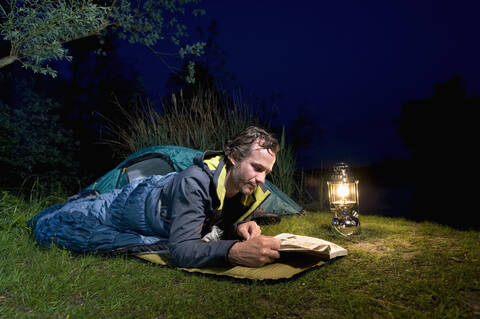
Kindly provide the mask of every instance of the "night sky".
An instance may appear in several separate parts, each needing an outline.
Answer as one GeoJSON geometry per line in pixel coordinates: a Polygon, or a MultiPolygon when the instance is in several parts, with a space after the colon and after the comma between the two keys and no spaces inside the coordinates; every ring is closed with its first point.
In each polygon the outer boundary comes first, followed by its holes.
{"type": "MultiPolygon", "coordinates": [[[[213,18],[218,22],[218,45],[227,52],[225,71],[234,74],[242,88],[242,96],[255,96],[263,98],[278,94],[283,96],[274,103],[280,115],[275,124],[291,125],[291,119],[297,117],[300,106],[316,126],[311,133],[314,137],[320,128],[326,132],[297,156],[298,168],[330,166],[339,161],[345,161],[353,166],[369,165],[385,158],[406,159],[408,154],[397,134],[394,121],[399,116],[402,104],[413,99],[422,99],[432,96],[434,84],[446,81],[454,75],[460,75],[469,96],[480,96],[480,86],[479,1],[309,1],[202,1],[200,6],[206,9],[206,17],[184,20],[194,35],[194,25],[207,26],[213,18]]],[[[144,78],[151,100],[164,94],[166,81],[169,73],[159,59],[146,49],[135,47],[121,51],[144,78]]]]}

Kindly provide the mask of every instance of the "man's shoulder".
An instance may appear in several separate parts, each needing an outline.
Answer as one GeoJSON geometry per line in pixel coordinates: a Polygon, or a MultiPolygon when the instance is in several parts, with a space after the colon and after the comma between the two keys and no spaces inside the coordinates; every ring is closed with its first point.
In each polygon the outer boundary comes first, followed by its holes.
{"type": "Polygon", "coordinates": [[[187,178],[195,180],[197,180],[204,183],[208,182],[209,183],[212,178],[212,174],[209,171],[197,164],[193,164],[178,174],[178,178],[183,179],[187,178]]]}
{"type": "Polygon", "coordinates": [[[206,199],[211,197],[211,191],[212,179],[207,172],[197,165],[193,165],[180,172],[176,175],[171,187],[168,192],[172,194],[172,196],[185,196],[190,197],[194,194],[200,195],[202,198],[206,199]]]}

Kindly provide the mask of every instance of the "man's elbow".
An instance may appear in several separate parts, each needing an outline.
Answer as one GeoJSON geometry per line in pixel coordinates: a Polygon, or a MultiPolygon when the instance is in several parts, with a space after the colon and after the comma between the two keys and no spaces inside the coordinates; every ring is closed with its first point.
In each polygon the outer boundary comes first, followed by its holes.
{"type": "Polygon", "coordinates": [[[171,245],[169,246],[170,256],[170,261],[173,266],[180,267],[191,267],[189,261],[186,257],[185,259],[185,254],[183,253],[181,248],[176,245],[171,245]]]}
{"type": "Polygon", "coordinates": [[[194,249],[190,249],[184,245],[180,244],[176,245],[170,245],[170,260],[172,264],[177,267],[191,268],[195,267],[195,268],[204,266],[205,264],[201,259],[196,256],[194,249]]]}
{"type": "Polygon", "coordinates": [[[175,266],[189,268],[198,268],[206,266],[224,266],[227,264],[225,260],[225,254],[215,249],[214,245],[208,245],[207,243],[199,242],[185,242],[178,244],[169,246],[170,250],[170,257],[171,263],[175,266]]]}

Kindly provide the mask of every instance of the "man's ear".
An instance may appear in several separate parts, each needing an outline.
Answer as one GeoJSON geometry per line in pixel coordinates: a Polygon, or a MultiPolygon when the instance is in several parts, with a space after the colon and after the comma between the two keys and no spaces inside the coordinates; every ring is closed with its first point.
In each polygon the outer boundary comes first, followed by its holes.
{"type": "Polygon", "coordinates": [[[236,165],[237,161],[236,162],[234,155],[233,157],[233,153],[232,152],[229,156],[228,154],[228,158],[230,162],[230,163],[233,165],[231,166],[236,165]]]}

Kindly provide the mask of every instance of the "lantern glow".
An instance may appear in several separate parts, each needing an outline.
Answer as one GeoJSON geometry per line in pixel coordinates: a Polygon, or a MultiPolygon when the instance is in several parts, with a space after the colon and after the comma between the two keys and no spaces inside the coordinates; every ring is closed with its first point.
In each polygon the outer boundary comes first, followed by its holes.
{"type": "Polygon", "coordinates": [[[349,191],[348,186],[343,183],[339,185],[338,184],[337,190],[336,192],[338,196],[342,197],[343,200],[349,193],[349,191]]]}
{"type": "Polygon", "coordinates": [[[358,218],[358,184],[360,183],[351,176],[347,164],[341,163],[335,166],[333,175],[328,183],[328,193],[330,204],[330,209],[333,215],[332,222],[333,227],[341,234],[347,236],[359,232],[360,228],[360,222],[358,218]]]}

